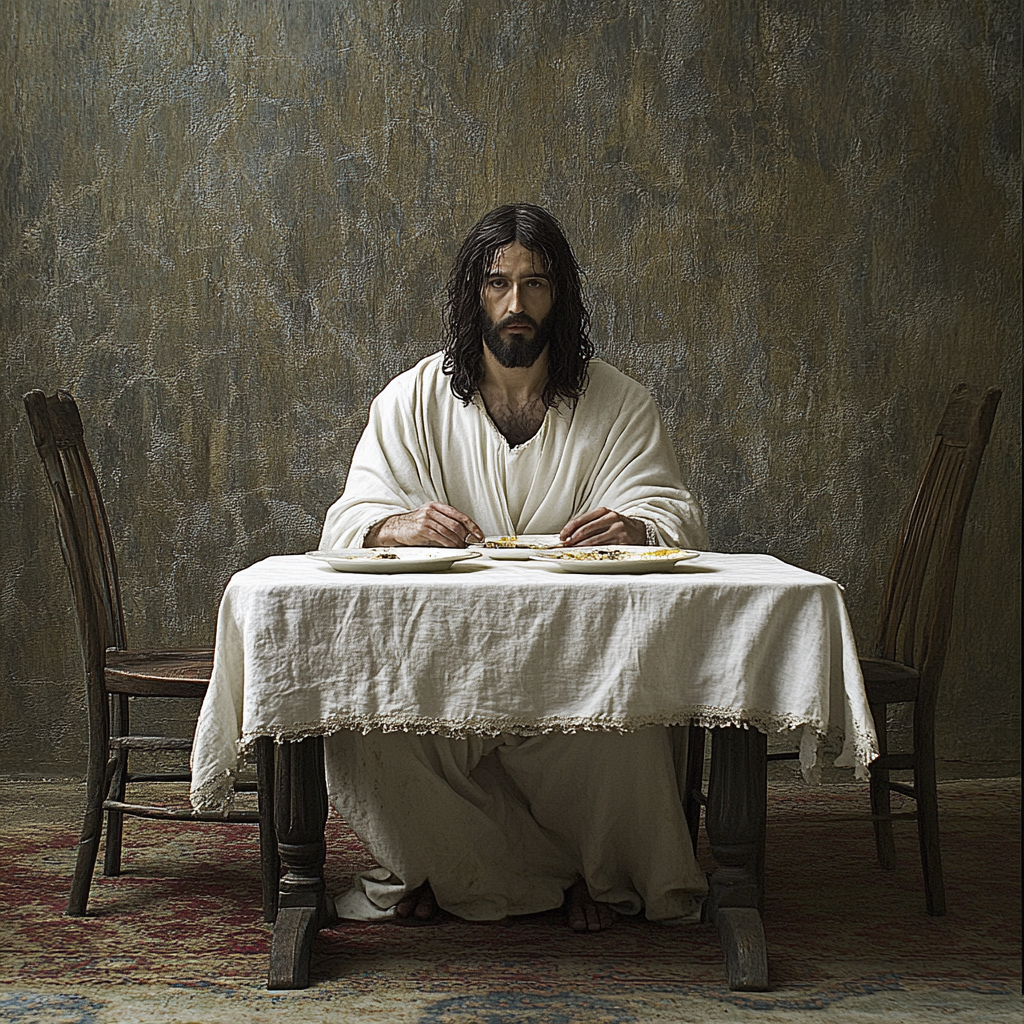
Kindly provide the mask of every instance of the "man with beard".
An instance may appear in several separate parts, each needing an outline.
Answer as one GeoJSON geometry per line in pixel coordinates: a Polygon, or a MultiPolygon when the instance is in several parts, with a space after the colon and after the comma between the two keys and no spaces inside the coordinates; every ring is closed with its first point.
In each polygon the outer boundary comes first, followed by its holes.
{"type": "MultiPolygon", "coordinates": [[[[559,225],[545,210],[525,204],[499,207],[481,219],[464,242],[448,281],[446,348],[394,379],[374,401],[367,426],[354,454],[344,493],[327,513],[321,548],[414,545],[461,547],[490,535],[557,533],[565,546],[648,543],[700,548],[705,538],[701,512],[684,485],[656,406],[642,386],[593,356],[577,263],[559,225]]],[[[592,731],[454,739],[408,732],[339,732],[325,739],[330,798],[381,864],[337,902],[341,917],[392,917],[410,924],[431,921],[439,907],[469,920],[492,920],[565,906],[570,926],[576,931],[599,931],[612,923],[616,911],[664,922],[697,921],[706,883],[692,853],[675,777],[670,730],[656,725],[625,734],[592,731]]]]}

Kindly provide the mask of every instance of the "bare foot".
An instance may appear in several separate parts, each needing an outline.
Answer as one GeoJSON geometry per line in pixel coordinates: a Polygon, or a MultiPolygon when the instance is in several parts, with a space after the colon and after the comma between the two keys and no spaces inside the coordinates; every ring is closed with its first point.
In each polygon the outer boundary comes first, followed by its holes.
{"type": "Polygon", "coordinates": [[[567,890],[565,904],[567,920],[571,929],[578,932],[592,932],[604,930],[612,926],[615,920],[615,912],[605,904],[593,900],[584,881],[580,880],[567,890]]]}
{"type": "Polygon", "coordinates": [[[438,906],[429,882],[424,882],[421,886],[405,896],[396,906],[396,922],[401,925],[412,926],[418,926],[438,923],[438,906]]]}

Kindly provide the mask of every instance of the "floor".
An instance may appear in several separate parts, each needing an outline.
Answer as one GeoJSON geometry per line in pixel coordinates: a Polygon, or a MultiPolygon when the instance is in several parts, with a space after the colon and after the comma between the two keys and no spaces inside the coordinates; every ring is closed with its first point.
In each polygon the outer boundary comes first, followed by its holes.
{"type": "MultiPolygon", "coordinates": [[[[1021,997],[967,992],[877,992],[860,995],[820,1009],[778,1011],[769,1006],[723,1004],[720,1000],[668,993],[658,1002],[634,1008],[579,996],[572,999],[533,997],[518,1004],[513,993],[498,1003],[486,997],[416,1001],[401,1004],[372,996],[349,996],[340,1001],[327,984],[300,993],[270,993],[255,978],[251,987],[126,985],[62,992],[46,987],[31,988],[5,980],[0,974],[0,1020],[30,1024],[184,1024],[188,1022],[231,1024],[289,1021],[301,1024],[372,1021],[388,1024],[602,1024],[606,1021],[724,1022],[770,1024],[813,1022],[817,1024],[865,1024],[915,1022],[922,1024],[981,1024],[1024,1021],[1021,997]]],[[[3,814],[17,814],[22,821],[50,822],[77,818],[84,798],[84,786],[77,781],[9,778],[1,780],[3,814]]],[[[1019,766],[968,766],[946,763],[940,766],[940,779],[1006,777],[1019,773],[1019,766]]],[[[773,762],[770,777],[779,784],[791,781],[799,774],[794,762],[773,762]]],[[[824,781],[850,781],[850,774],[828,768],[824,781]]]]}

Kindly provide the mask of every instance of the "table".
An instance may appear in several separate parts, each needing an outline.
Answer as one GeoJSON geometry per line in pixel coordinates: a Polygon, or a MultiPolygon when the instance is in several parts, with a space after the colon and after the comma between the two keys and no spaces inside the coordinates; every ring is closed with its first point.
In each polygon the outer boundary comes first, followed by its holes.
{"type": "Polygon", "coordinates": [[[516,732],[527,736],[561,728],[635,729],[654,724],[703,726],[714,731],[705,825],[717,864],[706,908],[722,938],[731,987],[767,988],[767,960],[759,914],[766,797],[766,735],[787,735],[799,749],[804,774],[814,776],[822,741],[843,736],[841,763],[863,771],[878,751],[850,625],[837,583],[766,555],[704,554],[666,574],[581,576],[535,562],[465,562],[446,572],[385,575],[339,573],[302,555],[269,558],[233,576],[219,611],[214,672],[195,735],[192,804],[208,809],[224,804],[241,751],[266,735],[279,743],[275,803],[283,877],[271,953],[271,988],[306,987],[312,941],[334,912],[322,882],[327,801],[322,736],[344,728],[410,729],[451,734],[516,732]]]}

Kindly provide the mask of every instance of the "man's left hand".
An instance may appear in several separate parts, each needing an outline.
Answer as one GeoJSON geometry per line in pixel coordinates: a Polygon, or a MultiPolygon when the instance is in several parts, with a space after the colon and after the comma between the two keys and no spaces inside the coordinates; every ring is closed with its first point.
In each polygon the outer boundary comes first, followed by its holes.
{"type": "Polygon", "coordinates": [[[606,544],[619,544],[642,545],[646,543],[646,528],[644,522],[638,519],[628,517],[607,508],[601,507],[577,517],[569,522],[562,530],[559,536],[564,546],[592,546],[606,544]]]}

